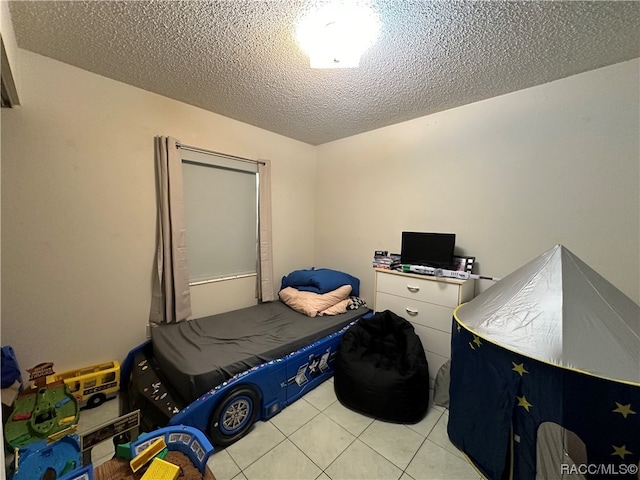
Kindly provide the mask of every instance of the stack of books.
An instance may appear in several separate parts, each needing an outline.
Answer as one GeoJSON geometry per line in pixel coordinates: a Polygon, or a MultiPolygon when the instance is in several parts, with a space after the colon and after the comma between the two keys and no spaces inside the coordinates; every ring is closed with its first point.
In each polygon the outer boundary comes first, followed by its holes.
{"type": "Polygon", "coordinates": [[[375,251],[374,255],[373,264],[373,268],[394,269],[400,267],[400,254],[389,254],[388,251],[375,251]]]}

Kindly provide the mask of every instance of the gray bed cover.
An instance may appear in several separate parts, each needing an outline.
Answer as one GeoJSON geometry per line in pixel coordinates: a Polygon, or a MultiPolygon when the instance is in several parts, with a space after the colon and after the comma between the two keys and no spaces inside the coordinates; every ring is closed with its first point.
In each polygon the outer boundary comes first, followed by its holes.
{"type": "Polygon", "coordinates": [[[309,317],[295,311],[282,302],[278,300],[230,312],[173,324],[161,325],[151,329],[154,355],[162,372],[173,388],[187,402],[193,401],[206,392],[236,374],[267,361],[280,358],[336,331],[370,311],[364,307],[334,316],[309,317]]]}

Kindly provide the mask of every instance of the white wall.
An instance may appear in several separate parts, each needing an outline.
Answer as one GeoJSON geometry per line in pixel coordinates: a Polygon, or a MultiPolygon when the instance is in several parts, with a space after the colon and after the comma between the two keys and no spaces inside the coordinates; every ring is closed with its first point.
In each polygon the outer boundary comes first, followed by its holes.
{"type": "MultiPolygon", "coordinates": [[[[155,135],[172,135],[184,143],[249,158],[266,158],[272,161],[274,272],[276,280],[296,268],[306,268],[313,264],[315,149],[308,145],[126,85],[23,50],[18,50],[21,70],[21,107],[2,112],[2,344],[12,344],[23,370],[43,361],[55,361],[57,371],[112,359],[123,360],[130,348],[144,341],[148,320],[156,227],[153,139],[155,135]]],[[[209,286],[194,289],[194,313],[205,314],[246,303],[247,299],[232,294],[228,284],[215,286],[225,291],[212,295],[209,286]]]]}
{"type": "Polygon", "coordinates": [[[18,53],[18,49],[10,13],[9,6],[7,1],[0,1],[0,35],[5,48],[6,60],[9,66],[9,72],[3,72],[3,76],[7,76],[12,81],[15,91],[11,92],[14,96],[11,100],[19,103],[20,87],[20,66],[17,59],[18,53]]]}
{"type": "MultiPolygon", "coordinates": [[[[638,59],[333,142],[318,147],[316,263],[347,270],[362,279],[363,297],[373,301],[373,274],[370,267],[374,250],[383,249],[399,252],[402,230],[455,232],[460,254],[476,255],[480,274],[502,277],[560,242],[636,302],[640,302],[640,139],[639,64],[638,59]]],[[[478,291],[488,288],[491,282],[481,280],[478,291]]]]}
{"type": "MultiPolygon", "coordinates": [[[[274,264],[276,280],[295,269],[314,266],[340,268],[362,278],[362,296],[372,302],[373,275],[370,266],[374,249],[399,250],[401,230],[456,231],[461,253],[477,255],[479,272],[502,277],[555,244],[561,242],[638,303],[639,299],[640,145],[639,63],[632,61],[316,147],[312,147],[25,51],[19,50],[21,107],[2,111],[2,344],[13,345],[23,368],[51,359],[59,370],[125,356],[129,349],[144,340],[148,316],[156,223],[153,135],[172,135],[184,143],[252,158],[272,159],[274,264]]],[[[246,302],[231,290],[215,296],[200,288],[193,293],[198,315],[246,302]]]]}
{"type": "MultiPolygon", "coordinates": [[[[13,100],[19,102],[19,86],[20,82],[19,69],[16,58],[17,56],[17,46],[9,9],[8,2],[2,1],[0,4],[0,37],[5,48],[6,60],[9,66],[10,72],[9,78],[13,81],[13,86],[15,89],[13,100]]],[[[0,455],[0,478],[5,478],[5,460],[4,455],[0,455]]],[[[0,443],[4,445],[3,429],[0,429],[0,443]]],[[[1,328],[2,306],[0,301],[0,331],[1,328]]],[[[3,71],[3,76],[8,74],[3,71]]],[[[2,339],[1,332],[0,333],[0,340],[2,339]]],[[[0,164],[1,162],[1,154],[0,156],[0,164]]],[[[0,269],[1,267],[1,259],[0,261],[0,269]]]]}

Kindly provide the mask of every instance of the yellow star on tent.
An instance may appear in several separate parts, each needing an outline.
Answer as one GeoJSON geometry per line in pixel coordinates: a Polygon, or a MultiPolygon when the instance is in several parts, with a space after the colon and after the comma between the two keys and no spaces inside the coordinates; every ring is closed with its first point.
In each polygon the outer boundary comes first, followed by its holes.
{"type": "Polygon", "coordinates": [[[461,330],[461,327],[459,323],[456,325],[456,327],[458,332],[462,331],[461,330]]]}
{"type": "Polygon", "coordinates": [[[617,406],[617,408],[613,410],[613,412],[622,414],[625,419],[626,419],[628,415],[632,414],[636,414],[636,412],[631,409],[631,404],[624,405],[617,402],[615,402],[617,406]]]}
{"type": "Polygon", "coordinates": [[[521,375],[519,376],[523,376],[524,373],[530,373],[524,368],[524,364],[523,363],[517,364],[514,362],[512,362],[513,367],[512,370],[515,371],[521,375]]]}
{"type": "Polygon", "coordinates": [[[479,337],[475,335],[474,336],[473,343],[474,343],[479,347],[481,345],[481,341],[479,337]]]}
{"type": "Polygon", "coordinates": [[[617,447],[614,445],[611,446],[614,448],[614,452],[610,455],[617,455],[624,459],[624,457],[628,454],[632,454],[632,452],[631,452],[626,449],[626,445],[620,446],[622,447],[617,447]]]}
{"type": "Polygon", "coordinates": [[[516,397],[518,400],[518,406],[520,406],[524,408],[529,412],[529,408],[533,406],[526,398],[524,395],[521,397],[516,397]]]}
{"type": "Polygon", "coordinates": [[[472,342],[468,342],[472,350],[475,350],[475,348],[472,342]]]}

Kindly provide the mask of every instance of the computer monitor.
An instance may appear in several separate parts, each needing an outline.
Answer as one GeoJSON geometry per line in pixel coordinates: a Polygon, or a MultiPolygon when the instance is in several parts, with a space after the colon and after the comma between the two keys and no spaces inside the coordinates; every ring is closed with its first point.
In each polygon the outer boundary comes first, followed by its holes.
{"type": "Polygon", "coordinates": [[[437,268],[450,269],[454,269],[454,252],[456,235],[452,233],[407,232],[402,232],[401,259],[401,264],[418,265],[427,266],[437,268]]]}

